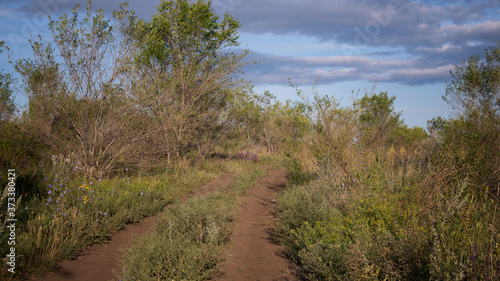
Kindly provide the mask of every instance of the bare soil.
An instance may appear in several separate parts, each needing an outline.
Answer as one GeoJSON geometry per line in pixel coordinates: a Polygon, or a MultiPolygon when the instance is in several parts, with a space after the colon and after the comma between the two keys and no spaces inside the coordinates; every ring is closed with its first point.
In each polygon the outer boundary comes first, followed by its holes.
{"type": "Polygon", "coordinates": [[[268,176],[260,179],[257,184],[250,189],[250,195],[245,198],[237,216],[237,225],[231,239],[232,244],[226,255],[226,260],[221,267],[222,274],[217,280],[300,280],[293,275],[292,265],[285,256],[283,248],[273,240],[273,234],[275,226],[276,218],[274,214],[275,209],[274,200],[277,193],[282,190],[286,182],[286,169],[282,168],[271,172],[268,176]]]}
{"type": "MultiPolygon", "coordinates": [[[[221,273],[216,280],[300,280],[293,275],[292,265],[286,257],[281,246],[273,240],[273,235],[276,218],[274,214],[275,209],[274,200],[277,193],[282,190],[286,182],[286,170],[282,168],[271,172],[268,176],[262,178],[249,191],[250,195],[244,198],[236,218],[237,225],[231,239],[231,246],[225,255],[225,260],[221,267],[221,273]]],[[[149,232],[154,228],[155,216],[144,219],[138,223],[128,225],[125,229],[114,234],[108,243],[89,246],[80,253],[75,259],[62,262],[58,271],[51,273],[44,277],[38,277],[30,279],[36,281],[42,280],[59,281],[117,280],[113,272],[119,268],[120,248],[127,245],[131,242],[133,235],[149,232]]],[[[233,174],[224,174],[213,181],[199,188],[192,194],[180,199],[184,202],[195,196],[208,194],[230,185],[233,180],[233,174]]]]}
{"type": "MultiPolygon", "coordinates": [[[[108,243],[92,245],[86,248],[73,259],[62,262],[58,271],[50,273],[44,277],[35,277],[29,280],[38,281],[42,280],[57,281],[88,281],[90,280],[95,281],[118,280],[112,273],[119,268],[120,248],[129,244],[135,234],[141,234],[151,231],[154,227],[155,217],[153,216],[144,219],[138,223],[127,225],[124,230],[119,231],[114,234],[108,243]]],[[[223,174],[214,180],[199,188],[192,194],[179,200],[185,201],[194,196],[204,195],[225,187],[229,186],[233,179],[233,174],[223,174]]]]}

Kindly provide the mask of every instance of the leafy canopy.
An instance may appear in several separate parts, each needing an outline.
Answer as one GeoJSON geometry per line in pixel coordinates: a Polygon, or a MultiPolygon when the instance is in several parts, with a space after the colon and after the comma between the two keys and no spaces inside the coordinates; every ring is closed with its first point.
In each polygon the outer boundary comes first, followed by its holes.
{"type": "Polygon", "coordinates": [[[381,92],[380,94],[366,95],[361,99],[356,102],[356,103],[360,110],[359,122],[361,131],[364,133],[367,142],[371,143],[373,142],[378,143],[379,146],[383,146],[387,138],[392,134],[394,129],[401,126],[402,122],[400,119],[401,113],[394,112],[394,103],[396,96],[388,97],[387,92],[381,92]]]}
{"type": "MultiPolygon", "coordinates": [[[[11,86],[13,79],[10,74],[4,74],[3,71],[0,71],[0,120],[9,120],[12,116],[16,109],[16,107],[12,96],[13,92],[11,86]]],[[[4,41],[0,41],[0,52],[1,53],[3,52],[2,48],[4,47],[5,43],[4,41]]]]}
{"type": "Polygon", "coordinates": [[[442,98],[457,110],[465,115],[471,116],[476,113],[479,113],[491,117],[498,116],[500,111],[500,41],[498,47],[491,47],[485,50],[484,55],[484,60],[481,60],[479,55],[470,56],[461,66],[456,65],[454,71],[450,71],[453,79],[449,82],[447,82],[446,93],[442,98]]]}
{"type": "Polygon", "coordinates": [[[171,1],[162,1],[158,7],[158,13],[154,15],[149,23],[142,21],[137,28],[137,33],[142,39],[143,48],[138,60],[143,63],[158,62],[166,69],[174,70],[179,67],[188,66],[194,68],[202,62],[216,65],[219,56],[218,52],[226,48],[240,45],[237,41],[239,37],[237,31],[240,26],[239,21],[227,14],[220,20],[211,7],[210,2],[199,0],[195,2],[185,0],[171,1]]]}

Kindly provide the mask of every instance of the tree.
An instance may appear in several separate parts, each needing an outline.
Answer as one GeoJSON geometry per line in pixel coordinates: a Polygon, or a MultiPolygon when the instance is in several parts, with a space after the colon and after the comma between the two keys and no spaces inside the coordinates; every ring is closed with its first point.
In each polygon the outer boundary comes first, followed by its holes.
{"type": "Polygon", "coordinates": [[[393,144],[405,147],[408,151],[416,149],[418,144],[422,145],[422,142],[428,138],[427,132],[422,128],[418,126],[412,127],[414,128],[410,128],[405,124],[401,124],[396,127],[393,133],[392,140],[393,144]]]}
{"type": "MultiPolygon", "coordinates": [[[[13,80],[10,74],[4,74],[3,71],[0,71],[0,121],[7,121],[11,119],[16,109],[16,107],[12,96],[13,92],[11,86],[13,80]]],[[[4,47],[5,43],[4,41],[0,41],[0,52],[1,53],[3,52],[2,48],[4,47]]]]}
{"type": "Polygon", "coordinates": [[[360,100],[355,103],[358,105],[360,111],[359,122],[364,141],[369,145],[374,144],[379,147],[383,147],[388,139],[396,128],[401,125],[400,119],[401,113],[394,112],[394,102],[396,98],[395,95],[389,98],[387,92],[381,92],[378,95],[374,94],[370,96],[367,94],[360,100]]]}
{"type": "Polygon", "coordinates": [[[309,126],[309,121],[305,115],[306,106],[300,102],[294,102],[287,100],[284,104],[276,99],[268,90],[263,95],[255,96],[260,109],[260,117],[256,126],[255,135],[259,137],[261,144],[267,148],[267,152],[271,154],[276,154],[282,152],[289,154],[293,152],[297,152],[300,147],[300,143],[304,141],[304,137],[309,126]]]}
{"type": "Polygon", "coordinates": [[[153,92],[157,94],[154,105],[150,109],[155,119],[155,124],[160,132],[160,139],[151,140],[159,150],[159,155],[166,154],[169,160],[174,155],[179,156],[195,151],[206,153],[223,135],[223,127],[220,120],[228,100],[238,82],[236,75],[243,65],[243,58],[247,55],[247,51],[232,52],[231,48],[239,45],[237,29],[241,26],[239,22],[227,13],[220,19],[207,1],[170,0],[161,2],[158,7],[158,13],[153,16],[150,22],[141,21],[135,31],[141,53],[135,59],[144,68],[142,73],[144,92],[153,92]]]}
{"type": "MultiPolygon", "coordinates": [[[[17,114],[17,110],[13,95],[14,91],[12,86],[15,81],[10,73],[4,73],[0,70],[0,163],[0,170],[5,171],[14,167],[18,170],[23,171],[23,175],[19,175],[20,181],[18,185],[19,195],[26,196],[24,192],[31,188],[34,182],[30,181],[34,178],[31,173],[35,173],[41,162],[40,151],[42,150],[42,146],[38,139],[25,134],[20,128],[20,121],[17,114]],[[23,179],[30,178],[27,180],[23,179]]],[[[0,44],[0,54],[3,50],[1,48],[8,49],[1,40],[0,44]]],[[[0,179],[0,184],[8,184],[0,179]]],[[[29,194],[35,194],[37,191],[31,192],[30,190],[29,194]]]]}
{"type": "Polygon", "coordinates": [[[260,127],[260,123],[262,118],[262,111],[263,111],[260,97],[252,92],[252,86],[248,84],[245,86],[239,87],[236,94],[232,95],[228,103],[227,109],[225,113],[225,119],[224,123],[230,126],[232,132],[228,141],[224,146],[230,146],[231,149],[241,150],[258,147],[261,145],[261,136],[262,131],[260,127]]]}
{"type": "Polygon", "coordinates": [[[455,111],[456,115],[443,126],[440,135],[442,142],[442,150],[449,153],[443,157],[451,158],[457,167],[466,171],[465,175],[474,180],[480,186],[488,186],[491,191],[500,191],[500,78],[500,41],[498,47],[491,47],[485,50],[483,61],[478,54],[465,59],[461,66],[456,65],[454,70],[450,72],[453,79],[446,83],[446,94],[442,97],[455,111]]]}
{"type": "Polygon", "coordinates": [[[128,12],[125,4],[113,15],[117,23],[114,27],[109,20],[105,19],[102,10],[97,10],[93,15],[89,0],[85,17],[82,21],[78,21],[78,4],[69,16],[65,14],[55,21],[50,19],[49,27],[53,35],[53,45],[39,37],[39,41],[30,41],[35,59],[20,60],[14,65],[22,78],[29,101],[29,110],[25,116],[27,125],[26,130],[31,134],[39,137],[41,141],[51,149],[50,153],[61,156],[73,167],[85,168],[86,173],[91,176],[99,176],[110,171],[117,166],[129,163],[135,153],[132,148],[145,134],[144,118],[136,118],[143,113],[145,106],[142,100],[134,96],[129,78],[132,60],[135,54],[135,48],[130,43],[129,31],[134,23],[133,13],[128,12]]]}
{"type": "Polygon", "coordinates": [[[343,108],[339,106],[339,101],[332,96],[327,95],[323,96],[318,93],[317,81],[313,90],[313,101],[311,101],[295,86],[289,81],[291,86],[296,90],[298,95],[304,102],[305,110],[312,128],[312,133],[308,137],[309,148],[315,158],[317,164],[321,165],[321,170],[340,172],[343,177],[352,178],[354,173],[352,163],[356,157],[353,157],[355,151],[353,145],[356,139],[357,129],[356,119],[358,111],[354,106],[343,108]]]}
{"type": "Polygon", "coordinates": [[[475,55],[468,58],[461,66],[455,65],[454,71],[450,71],[452,78],[446,85],[446,93],[442,98],[449,104],[460,114],[466,116],[466,118],[473,119],[477,122],[484,118],[492,119],[498,118],[500,111],[500,41],[499,46],[495,48],[491,47],[485,50],[484,54],[485,58],[481,60],[479,55],[475,55]]]}
{"type": "Polygon", "coordinates": [[[431,139],[431,140],[435,140],[438,137],[439,133],[443,128],[446,124],[447,121],[442,117],[440,116],[436,117],[435,117],[430,120],[427,121],[427,130],[431,139]]]}
{"type": "MultiPolygon", "coordinates": [[[[16,109],[12,96],[13,92],[11,86],[12,82],[12,78],[10,74],[4,74],[2,69],[0,72],[0,129],[2,133],[0,137],[0,167],[2,170],[9,169],[9,165],[13,164],[12,161],[14,157],[12,148],[15,141],[11,138],[13,130],[12,116],[16,109]]],[[[2,48],[6,45],[4,41],[0,41],[0,52],[0,53],[4,52],[2,48]]]]}

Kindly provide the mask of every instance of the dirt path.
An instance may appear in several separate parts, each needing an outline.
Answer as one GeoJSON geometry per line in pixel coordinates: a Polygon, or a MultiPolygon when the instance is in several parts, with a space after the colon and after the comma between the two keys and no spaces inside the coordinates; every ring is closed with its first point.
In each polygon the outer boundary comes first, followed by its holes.
{"type": "MultiPolygon", "coordinates": [[[[49,274],[42,278],[37,277],[29,280],[37,281],[41,280],[60,281],[96,281],[117,280],[112,273],[119,267],[120,248],[130,243],[134,234],[139,234],[148,232],[153,229],[155,217],[148,217],[138,223],[127,225],[125,229],[116,233],[108,243],[89,246],[74,259],[62,262],[58,271],[49,274]]],[[[199,188],[191,195],[179,199],[185,201],[194,196],[204,195],[216,191],[217,189],[226,187],[230,185],[233,179],[233,174],[223,174],[211,182],[199,188]]]]}
{"type": "Polygon", "coordinates": [[[291,263],[285,258],[282,247],[275,243],[272,238],[272,234],[274,230],[275,218],[272,213],[274,208],[274,196],[283,188],[286,181],[286,170],[283,168],[272,172],[267,176],[259,180],[257,184],[249,190],[250,195],[245,198],[237,216],[237,227],[231,239],[232,245],[227,254],[226,261],[221,267],[222,274],[218,280],[294,280],[299,280],[290,273],[291,263]]]}

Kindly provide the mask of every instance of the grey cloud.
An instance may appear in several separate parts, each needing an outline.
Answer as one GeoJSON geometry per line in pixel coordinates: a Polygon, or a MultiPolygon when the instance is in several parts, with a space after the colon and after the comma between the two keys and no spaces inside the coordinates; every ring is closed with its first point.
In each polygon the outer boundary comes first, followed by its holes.
{"type": "Polygon", "coordinates": [[[353,27],[359,24],[360,20],[369,18],[371,10],[377,10],[380,5],[379,1],[368,2],[364,1],[325,1],[321,0],[303,1],[278,0],[273,1],[255,0],[257,1],[243,1],[241,5],[235,8],[233,12],[242,22],[241,32],[257,34],[270,32],[279,35],[295,33],[327,40],[334,38],[340,33],[345,33],[353,27]]]}
{"type": "Polygon", "coordinates": [[[253,80],[265,84],[288,84],[288,78],[297,83],[308,84],[312,84],[318,75],[321,77],[322,82],[328,83],[335,82],[358,81],[363,80],[385,82],[397,82],[409,85],[419,85],[431,83],[440,83],[449,78],[449,72],[453,66],[446,62],[437,63],[433,61],[425,61],[418,59],[410,59],[394,61],[364,57],[347,57],[343,56],[327,57],[306,57],[298,58],[273,56],[268,54],[256,53],[250,58],[262,61],[263,63],[246,67],[245,71],[249,80],[253,80]]]}
{"type": "Polygon", "coordinates": [[[289,77],[310,83],[318,75],[328,82],[370,80],[397,82],[410,85],[440,83],[450,78],[449,73],[453,66],[471,55],[480,53],[489,46],[495,45],[500,38],[500,22],[497,15],[500,9],[500,1],[414,1],[400,0],[378,1],[322,1],[318,0],[308,1],[275,0],[269,3],[262,0],[244,2],[234,10],[235,15],[242,20],[242,32],[251,34],[270,33],[278,35],[289,34],[299,34],[321,41],[331,41],[343,46],[350,44],[351,48],[344,48],[344,56],[357,55],[348,59],[344,57],[312,57],[292,58],[258,54],[266,63],[249,68],[249,76],[265,83],[278,84],[286,84],[289,77]],[[360,55],[359,51],[369,47],[387,48],[387,51],[360,55]],[[388,58],[395,56],[411,58],[394,62],[388,58]],[[387,59],[373,59],[373,55],[382,57],[387,59]]]}
{"type": "MultiPolygon", "coordinates": [[[[225,9],[233,13],[242,22],[241,33],[255,34],[270,33],[279,35],[296,34],[308,36],[321,41],[331,41],[353,45],[372,46],[398,46],[405,47],[426,46],[430,47],[439,46],[448,42],[462,42],[468,39],[490,43],[495,34],[500,34],[500,21],[491,20],[487,27],[485,24],[472,26],[471,21],[477,21],[500,9],[500,1],[430,1],[384,0],[375,1],[361,0],[337,0],[333,1],[321,0],[252,0],[213,0],[212,5],[221,12],[225,9]],[[474,32],[467,32],[468,28],[474,32]]],[[[26,15],[57,14],[70,11],[78,2],[84,10],[87,0],[22,0],[16,11],[26,15]]],[[[141,1],[130,1],[129,7],[141,18],[149,18],[154,12],[159,0],[143,0],[141,1]]],[[[103,8],[109,15],[123,0],[93,1],[93,8],[103,8]]],[[[14,3],[9,0],[5,3],[14,3]]]]}
{"type": "MultiPolygon", "coordinates": [[[[55,16],[70,12],[77,4],[80,4],[80,11],[84,11],[87,6],[87,0],[28,0],[14,1],[8,0],[12,3],[17,3],[18,7],[16,9],[17,12],[26,16],[33,16],[42,14],[55,16]]],[[[156,6],[159,4],[159,0],[143,0],[139,1],[129,1],[129,9],[135,11],[137,16],[148,19],[156,10],[156,6]]],[[[107,15],[111,15],[112,11],[119,9],[119,3],[128,2],[124,0],[108,0],[104,1],[92,1],[92,9],[102,9],[107,15]]]]}
{"type": "MultiPolygon", "coordinates": [[[[271,33],[279,35],[288,34],[298,34],[312,37],[322,40],[329,40],[356,45],[383,46],[403,46],[424,45],[431,46],[459,40],[461,35],[457,34],[447,34],[445,26],[451,22],[454,26],[467,28],[471,22],[484,18],[494,10],[499,10],[500,5],[499,1],[480,1],[476,3],[468,3],[464,1],[432,1],[422,2],[402,0],[372,1],[323,1],[319,0],[305,1],[278,0],[274,1],[254,0],[256,1],[243,1],[239,6],[234,8],[233,12],[237,18],[241,19],[242,25],[241,32],[255,34],[264,33],[271,33]]],[[[491,36],[478,36],[477,40],[490,40],[491,36]]],[[[500,31],[496,29],[491,32],[500,31]]]]}
{"type": "MultiPolygon", "coordinates": [[[[263,63],[244,68],[248,78],[260,83],[277,84],[287,84],[289,77],[298,81],[313,81],[317,75],[321,75],[323,81],[332,82],[340,81],[377,80],[412,84],[438,83],[449,77],[450,66],[459,63],[468,56],[479,53],[487,47],[495,44],[500,38],[500,22],[497,15],[500,9],[500,1],[490,1],[386,0],[373,1],[363,0],[252,0],[213,0],[212,3],[219,12],[226,10],[233,13],[243,23],[240,32],[244,34],[274,34],[279,35],[292,34],[303,35],[318,41],[327,41],[353,48],[344,50],[346,56],[326,57],[303,57],[299,58],[283,57],[260,53],[252,56],[263,63]],[[359,54],[366,47],[375,47],[384,51],[359,54]],[[388,59],[392,56],[407,57],[407,59],[395,61],[388,59]],[[372,56],[383,57],[377,59],[372,56]]],[[[61,13],[70,11],[77,3],[81,3],[81,10],[85,8],[87,0],[23,0],[16,10],[24,15],[32,15],[43,13],[61,13]]],[[[149,18],[154,12],[159,0],[130,1],[129,8],[142,18],[149,18]]],[[[119,0],[94,1],[93,8],[102,8],[109,14],[118,7],[119,0]]]]}

